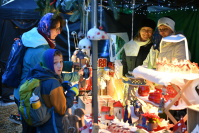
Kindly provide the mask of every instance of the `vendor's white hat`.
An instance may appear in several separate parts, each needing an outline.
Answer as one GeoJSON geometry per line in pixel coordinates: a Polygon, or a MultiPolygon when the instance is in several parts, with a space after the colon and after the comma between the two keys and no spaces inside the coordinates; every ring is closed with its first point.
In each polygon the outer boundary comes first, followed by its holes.
{"type": "Polygon", "coordinates": [[[158,22],[157,27],[161,26],[159,25],[164,25],[169,27],[174,33],[175,29],[174,26],[175,28],[175,22],[171,19],[167,17],[163,17],[159,19],[158,22]]]}

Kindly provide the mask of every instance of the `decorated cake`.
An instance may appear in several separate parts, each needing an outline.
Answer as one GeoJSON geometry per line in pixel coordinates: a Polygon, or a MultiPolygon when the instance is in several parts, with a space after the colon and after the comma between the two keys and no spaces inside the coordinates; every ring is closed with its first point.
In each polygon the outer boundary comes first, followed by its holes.
{"type": "Polygon", "coordinates": [[[156,64],[156,70],[159,71],[166,72],[177,73],[175,72],[185,74],[195,73],[198,74],[199,72],[199,70],[198,63],[192,62],[189,60],[181,60],[179,61],[175,58],[172,59],[172,61],[167,60],[167,58],[163,58],[161,59],[157,59],[156,64]]]}

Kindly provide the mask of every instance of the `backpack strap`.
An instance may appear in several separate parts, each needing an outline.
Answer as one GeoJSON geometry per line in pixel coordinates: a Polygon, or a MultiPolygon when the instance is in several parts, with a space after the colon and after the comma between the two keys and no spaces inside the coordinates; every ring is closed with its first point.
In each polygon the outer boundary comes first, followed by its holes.
{"type": "Polygon", "coordinates": [[[41,95],[41,81],[44,81],[50,79],[54,79],[58,80],[55,78],[47,78],[45,79],[39,79],[40,81],[39,85],[40,84],[39,86],[35,88],[34,93],[35,94],[37,94],[39,96],[40,100],[44,105],[45,103],[41,95]]]}

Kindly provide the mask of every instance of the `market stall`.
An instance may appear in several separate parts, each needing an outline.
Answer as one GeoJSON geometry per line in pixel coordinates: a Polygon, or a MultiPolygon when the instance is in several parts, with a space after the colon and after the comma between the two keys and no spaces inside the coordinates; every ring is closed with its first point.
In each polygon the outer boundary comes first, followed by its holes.
{"type": "MultiPolygon", "coordinates": [[[[80,90],[86,92],[81,96],[79,96],[78,103],[78,107],[85,109],[85,125],[82,131],[89,132],[122,132],[135,132],[141,130],[144,132],[157,131],[157,132],[170,131],[170,127],[175,127],[179,123],[168,110],[179,110],[184,109],[193,104],[199,104],[198,95],[194,91],[199,82],[198,65],[197,68],[197,73],[193,74],[192,72],[188,73],[186,65],[182,67],[183,73],[179,72],[174,72],[172,67],[169,72],[167,71],[161,71],[161,69],[150,69],[140,66],[134,69],[131,77],[123,78],[122,71],[123,67],[121,61],[115,56],[114,58],[112,53],[115,52],[112,43],[110,48],[111,54],[110,61],[105,58],[98,58],[98,40],[110,39],[110,43],[114,42],[103,30],[100,23],[99,30],[97,26],[96,1],[92,1],[92,25],[91,30],[85,31],[86,35],[85,39],[92,41],[92,55],[86,55],[91,58],[89,65],[92,69],[92,83],[89,83],[90,90],[86,91],[87,87],[80,90]],[[173,122],[174,126],[170,126],[169,121],[158,116],[158,112],[160,108],[165,112],[169,119],[173,122]],[[149,88],[147,94],[143,95],[138,92],[140,87],[141,86],[146,86],[142,88],[149,88]],[[155,127],[151,128],[152,125],[155,123],[155,127]]],[[[185,132],[186,128],[184,123],[187,119],[187,114],[182,121],[181,131],[185,132]]],[[[85,53],[91,53],[84,49],[84,45],[78,48],[85,53]]],[[[102,17],[100,13],[100,22],[102,17]]],[[[188,55],[187,50],[185,55],[188,55]]],[[[189,64],[193,66],[196,64],[189,64]]],[[[178,37],[185,38],[180,36],[178,37]]]]}

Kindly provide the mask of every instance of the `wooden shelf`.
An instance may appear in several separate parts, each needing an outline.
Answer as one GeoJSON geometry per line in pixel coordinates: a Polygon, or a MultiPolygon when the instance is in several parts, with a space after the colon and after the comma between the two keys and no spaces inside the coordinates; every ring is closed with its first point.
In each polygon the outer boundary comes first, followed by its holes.
{"type": "MultiPolygon", "coordinates": [[[[172,105],[170,108],[170,110],[177,110],[186,109],[187,107],[186,103],[182,100],[181,101],[180,99],[179,104],[178,106],[172,105]]],[[[149,100],[148,101],[148,96],[140,96],[136,90],[135,96],[136,94],[136,97],[144,101],[153,105],[157,107],[160,105],[158,104],[157,104],[149,100]]],[[[172,101],[167,101],[164,105],[165,105],[165,109],[171,102],[172,101]]]]}

